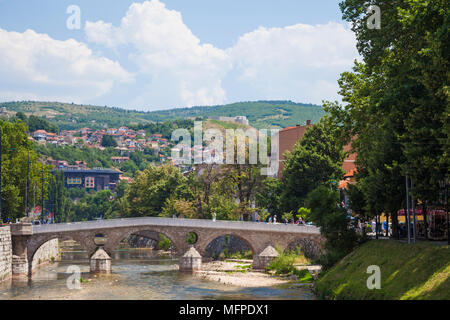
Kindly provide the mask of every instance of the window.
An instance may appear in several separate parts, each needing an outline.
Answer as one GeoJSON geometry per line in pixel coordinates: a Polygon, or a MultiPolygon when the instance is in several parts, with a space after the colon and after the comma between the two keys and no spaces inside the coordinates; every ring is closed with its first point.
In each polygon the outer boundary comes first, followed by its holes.
{"type": "Polygon", "coordinates": [[[67,180],[67,184],[70,185],[77,185],[81,184],[81,178],[79,177],[68,177],[67,180]]]}
{"type": "Polygon", "coordinates": [[[86,177],[85,180],[85,188],[94,188],[95,186],[95,178],[93,177],[86,177]]]}

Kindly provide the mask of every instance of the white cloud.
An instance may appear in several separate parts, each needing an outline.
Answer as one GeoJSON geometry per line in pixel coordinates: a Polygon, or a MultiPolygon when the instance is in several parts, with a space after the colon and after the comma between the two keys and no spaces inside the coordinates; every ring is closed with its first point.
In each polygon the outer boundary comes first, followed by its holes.
{"type": "Polygon", "coordinates": [[[358,55],[355,46],[355,39],[352,32],[339,23],[331,22],[325,25],[311,25],[299,24],[282,28],[269,28],[261,27],[240,37],[235,46],[227,50],[231,58],[238,75],[237,78],[240,84],[250,87],[261,93],[261,98],[268,99],[290,99],[307,102],[320,103],[322,99],[336,99],[338,87],[336,82],[340,73],[350,68],[358,55]]]}
{"type": "Polygon", "coordinates": [[[337,81],[340,73],[351,68],[354,59],[358,57],[353,33],[341,23],[333,22],[323,25],[298,24],[279,28],[260,27],[252,32],[242,35],[231,48],[224,50],[201,42],[184,23],[179,12],[167,9],[159,0],[131,4],[118,26],[105,21],[85,22],[86,44],[73,40],[59,41],[27,29],[24,33],[10,32],[0,29],[0,97],[5,100],[31,99],[36,100],[54,100],[115,105],[149,110],[197,105],[211,105],[246,100],[271,99],[321,103],[322,99],[339,99],[337,81]],[[89,47],[104,51],[104,57],[93,53],[89,47]],[[117,57],[121,64],[106,57],[117,57]]]}
{"type": "Polygon", "coordinates": [[[164,107],[216,104],[225,102],[226,97],[221,80],[231,67],[227,53],[209,44],[201,44],[199,40],[184,23],[179,12],[167,9],[164,4],[156,0],[140,3],[133,3],[117,28],[102,21],[86,23],[85,30],[88,41],[114,48],[122,46],[130,46],[133,53],[129,54],[129,59],[136,64],[143,81],[148,81],[146,88],[131,104],[144,103],[148,105],[155,101],[164,101],[164,107]],[[160,91],[161,83],[165,86],[166,90],[160,91]]]}
{"type": "Polygon", "coordinates": [[[118,62],[93,55],[92,51],[84,44],[74,40],[58,41],[45,34],[39,34],[32,30],[27,30],[23,33],[11,32],[0,29],[0,89],[0,95],[5,100],[32,99],[69,101],[78,102],[101,96],[109,92],[116,83],[132,81],[132,76],[120,66],[118,62]]]}

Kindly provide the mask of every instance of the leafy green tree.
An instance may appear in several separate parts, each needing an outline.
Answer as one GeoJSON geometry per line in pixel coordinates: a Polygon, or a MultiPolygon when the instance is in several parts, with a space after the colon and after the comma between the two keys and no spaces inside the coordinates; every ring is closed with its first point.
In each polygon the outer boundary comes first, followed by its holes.
{"type": "Polygon", "coordinates": [[[280,180],[276,178],[268,177],[263,180],[261,187],[258,191],[256,195],[256,202],[258,207],[267,209],[270,214],[279,216],[282,214],[281,207],[281,200],[282,184],[280,180]]]}
{"type": "Polygon", "coordinates": [[[32,149],[32,145],[29,140],[26,133],[28,129],[25,123],[21,121],[16,121],[12,122],[0,120],[1,139],[2,177],[2,187],[1,191],[2,205],[2,219],[8,218],[12,221],[19,219],[25,215],[25,207],[31,208],[35,199],[37,204],[41,204],[42,190],[45,198],[47,193],[48,185],[46,182],[51,181],[52,177],[49,166],[46,166],[38,161],[39,157],[32,149]],[[28,180],[28,203],[25,204],[27,185],[28,180]]]}
{"type": "Polygon", "coordinates": [[[101,146],[106,147],[117,147],[117,143],[113,136],[109,135],[104,135],[101,142],[101,146]]]}
{"type": "Polygon", "coordinates": [[[283,169],[281,183],[283,186],[281,196],[282,212],[296,212],[303,205],[308,193],[321,185],[326,185],[331,186],[332,183],[341,179],[343,175],[342,164],[345,155],[342,142],[337,139],[337,134],[338,128],[330,124],[329,118],[325,117],[317,124],[307,130],[303,138],[295,144],[292,153],[287,152],[286,157],[285,168],[283,169]]]}
{"type": "Polygon", "coordinates": [[[166,201],[169,197],[184,198],[189,200],[193,197],[186,183],[187,179],[181,173],[179,169],[170,165],[163,165],[158,167],[149,165],[144,171],[138,173],[130,187],[127,198],[130,205],[130,216],[138,217],[141,216],[157,216],[161,213],[166,201]]]}
{"type": "MultiPolygon", "coordinates": [[[[449,174],[448,150],[449,122],[448,112],[449,108],[448,71],[449,61],[449,28],[448,1],[423,1],[405,0],[394,5],[389,1],[377,1],[382,13],[382,30],[371,30],[365,26],[367,2],[362,0],[345,0],[340,5],[344,19],[350,22],[356,35],[358,49],[363,58],[363,63],[356,63],[353,72],[344,72],[339,82],[344,103],[343,108],[332,104],[326,104],[325,110],[329,112],[334,120],[340,123],[345,133],[356,138],[352,146],[358,155],[357,162],[358,170],[357,181],[365,203],[364,208],[359,208],[368,216],[376,216],[383,213],[391,216],[393,221],[393,234],[397,237],[397,210],[405,207],[405,176],[408,175],[416,183],[412,192],[425,208],[429,204],[436,204],[439,191],[438,181],[449,174]]],[[[361,203],[361,196],[357,191],[351,196],[359,198],[355,201],[361,203]]]]}
{"type": "Polygon", "coordinates": [[[48,200],[45,205],[45,210],[53,214],[56,222],[63,222],[68,221],[70,215],[71,201],[70,197],[68,196],[68,192],[64,185],[64,172],[55,170],[54,173],[54,178],[50,186],[49,191],[48,200]]]}
{"type": "Polygon", "coordinates": [[[126,173],[127,176],[133,177],[135,174],[139,169],[137,165],[132,161],[131,160],[127,160],[121,164],[120,169],[122,172],[126,173]]]}
{"type": "Polygon", "coordinates": [[[339,192],[330,188],[325,186],[319,186],[308,195],[307,201],[307,205],[311,210],[307,218],[314,223],[320,228],[322,234],[326,240],[325,244],[326,254],[321,258],[324,268],[329,268],[346,255],[351,252],[358,243],[359,239],[355,231],[351,226],[351,221],[346,209],[339,204],[339,192]]]}

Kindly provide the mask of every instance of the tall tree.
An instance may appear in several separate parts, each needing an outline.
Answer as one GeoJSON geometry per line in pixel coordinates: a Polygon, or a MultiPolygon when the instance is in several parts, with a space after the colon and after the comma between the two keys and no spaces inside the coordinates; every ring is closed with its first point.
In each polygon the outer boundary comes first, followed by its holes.
{"type": "Polygon", "coordinates": [[[21,121],[8,122],[0,120],[1,139],[2,183],[1,193],[2,203],[2,219],[8,218],[13,221],[24,216],[26,205],[31,210],[35,199],[37,204],[41,204],[42,190],[45,198],[48,186],[45,181],[51,181],[52,177],[49,167],[38,161],[39,157],[32,149],[32,145],[27,136],[27,127],[25,123],[21,121]],[[27,198],[28,204],[25,203],[27,198]]]}
{"type": "Polygon", "coordinates": [[[285,167],[282,173],[282,177],[281,182],[283,186],[281,197],[282,209],[286,212],[297,212],[299,208],[304,206],[304,202],[308,194],[320,185],[326,185],[330,186],[337,183],[343,176],[342,163],[346,154],[343,151],[343,141],[337,138],[339,129],[336,125],[333,125],[328,117],[324,117],[319,123],[307,130],[303,138],[296,143],[292,152],[286,152],[286,158],[285,167]]]}

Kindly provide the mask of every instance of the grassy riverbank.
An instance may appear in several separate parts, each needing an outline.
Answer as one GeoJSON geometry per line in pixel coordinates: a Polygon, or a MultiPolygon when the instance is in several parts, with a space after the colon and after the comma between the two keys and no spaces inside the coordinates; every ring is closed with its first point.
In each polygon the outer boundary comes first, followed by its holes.
{"type": "Polygon", "coordinates": [[[450,299],[450,247],[437,245],[432,243],[420,243],[413,245],[387,240],[372,240],[362,245],[321,276],[315,285],[319,297],[333,299],[450,299]],[[367,268],[372,265],[380,266],[381,273],[381,289],[368,290],[366,283],[367,279],[372,274],[367,274],[367,268]]]}

